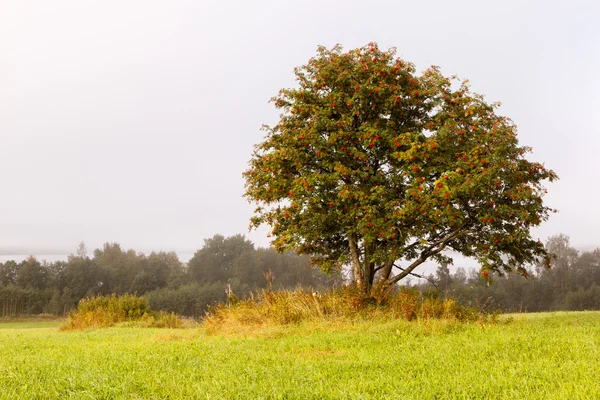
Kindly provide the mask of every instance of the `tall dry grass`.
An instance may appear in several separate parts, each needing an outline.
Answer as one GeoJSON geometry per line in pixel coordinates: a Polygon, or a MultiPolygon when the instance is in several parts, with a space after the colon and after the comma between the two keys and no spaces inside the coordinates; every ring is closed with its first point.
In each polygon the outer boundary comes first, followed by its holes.
{"type": "Polygon", "coordinates": [[[407,320],[422,319],[444,319],[456,321],[475,321],[485,317],[478,310],[461,306],[451,299],[441,299],[435,296],[424,296],[416,290],[404,289],[393,292],[376,288],[367,295],[354,286],[348,286],[323,293],[318,293],[300,289],[289,291],[278,291],[264,290],[253,295],[251,299],[239,300],[227,305],[223,304],[213,307],[203,321],[209,331],[217,331],[231,329],[238,327],[255,327],[294,324],[326,320],[333,321],[380,320],[403,319],[407,320]]]}

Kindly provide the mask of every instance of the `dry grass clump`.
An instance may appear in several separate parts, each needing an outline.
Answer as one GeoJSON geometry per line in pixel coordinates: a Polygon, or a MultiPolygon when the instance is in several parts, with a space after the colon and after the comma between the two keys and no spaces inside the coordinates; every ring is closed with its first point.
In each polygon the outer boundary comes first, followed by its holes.
{"type": "Polygon", "coordinates": [[[119,296],[115,294],[108,296],[99,296],[83,299],[79,303],[77,309],[69,314],[67,320],[60,328],[62,330],[79,330],[91,328],[101,328],[113,326],[117,324],[124,323],[133,324],[137,326],[148,327],[180,328],[184,326],[183,322],[175,313],[154,312],[151,310],[147,300],[142,297],[128,294],[119,296]]]}
{"type": "Polygon", "coordinates": [[[222,304],[212,308],[206,317],[204,324],[211,331],[246,326],[260,327],[265,326],[296,324],[303,322],[324,321],[341,321],[408,319],[447,319],[457,321],[474,321],[483,317],[477,310],[461,306],[451,299],[441,299],[435,296],[424,296],[416,290],[402,289],[395,292],[375,288],[367,295],[353,285],[320,293],[312,292],[300,289],[289,291],[277,291],[265,290],[246,300],[237,300],[228,305],[222,304]]]}

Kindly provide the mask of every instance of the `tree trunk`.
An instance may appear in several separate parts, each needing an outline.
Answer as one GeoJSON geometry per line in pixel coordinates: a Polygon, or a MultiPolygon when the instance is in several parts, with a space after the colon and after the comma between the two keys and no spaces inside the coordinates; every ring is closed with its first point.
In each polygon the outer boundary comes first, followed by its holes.
{"type": "Polygon", "coordinates": [[[363,253],[361,258],[361,252],[358,245],[358,241],[355,234],[348,234],[354,283],[366,293],[370,291],[374,283],[375,275],[375,263],[371,261],[371,255],[373,252],[373,245],[369,243],[363,243],[363,253]]]}
{"type": "Polygon", "coordinates": [[[364,255],[361,266],[362,272],[363,281],[362,288],[365,293],[369,291],[372,284],[372,269],[371,271],[372,263],[368,260],[371,258],[372,250],[371,246],[367,244],[364,244],[364,255]]]}
{"type": "Polygon", "coordinates": [[[382,269],[380,275],[379,281],[384,282],[384,281],[388,281],[391,275],[392,270],[394,263],[392,259],[384,264],[382,269]]]}
{"type": "Polygon", "coordinates": [[[362,268],[356,235],[352,234],[349,234],[349,244],[351,255],[353,278],[355,284],[361,288],[364,284],[363,273],[362,268]]]}

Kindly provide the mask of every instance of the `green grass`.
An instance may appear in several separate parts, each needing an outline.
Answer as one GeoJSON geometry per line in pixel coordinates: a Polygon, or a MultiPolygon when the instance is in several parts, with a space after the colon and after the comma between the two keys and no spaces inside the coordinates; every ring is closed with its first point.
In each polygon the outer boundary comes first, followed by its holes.
{"type": "Polygon", "coordinates": [[[112,328],[72,332],[61,332],[42,324],[39,329],[0,323],[0,395],[0,399],[50,399],[59,398],[88,399],[174,399],[178,398],[201,399],[271,398],[292,399],[442,399],[447,398],[472,399],[600,399],[600,312],[513,315],[512,320],[491,324],[450,322],[441,320],[341,323],[329,322],[271,327],[234,335],[209,334],[203,329],[112,328]]]}
{"type": "Polygon", "coordinates": [[[33,329],[54,328],[58,328],[63,322],[63,320],[57,320],[33,321],[22,321],[0,322],[0,329],[13,329],[11,330],[20,329],[33,329]]]}

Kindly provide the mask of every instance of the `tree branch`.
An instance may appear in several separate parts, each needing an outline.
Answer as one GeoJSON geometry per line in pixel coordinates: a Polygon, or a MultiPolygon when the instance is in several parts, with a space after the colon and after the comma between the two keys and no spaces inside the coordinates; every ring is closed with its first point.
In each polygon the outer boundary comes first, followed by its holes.
{"type": "Polygon", "coordinates": [[[390,280],[390,283],[395,284],[396,283],[408,275],[416,268],[420,265],[430,257],[439,253],[443,251],[446,247],[447,243],[455,238],[462,231],[463,227],[461,227],[456,230],[445,237],[431,244],[428,248],[421,252],[420,256],[410,265],[399,274],[394,277],[390,280]]]}
{"type": "MultiPolygon", "coordinates": [[[[421,243],[421,239],[419,239],[409,245],[405,247],[404,252],[408,251],[413,249],[421,243]]],[[[444,234],[441,231],[440,233],[433,237],[432,239],[436,239],[444,234]]]]}
{"type": "MultiPolygon", "coordinates": [[[[441,292],[441,291],[434,281],[425,276],[412,272],[410,272],[409,275],[422,279],[424,279],[426,280],[433,285],[436,289],[437,290],[441,292]]],[[[399,266],[395,264],[392,265],[402,271],[404,271],[404,269],[399,266]]]]}

